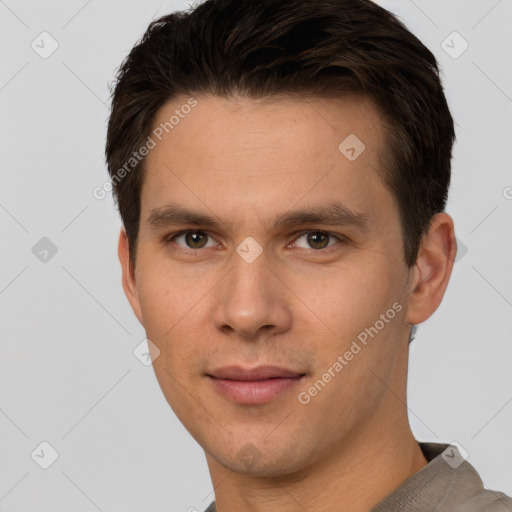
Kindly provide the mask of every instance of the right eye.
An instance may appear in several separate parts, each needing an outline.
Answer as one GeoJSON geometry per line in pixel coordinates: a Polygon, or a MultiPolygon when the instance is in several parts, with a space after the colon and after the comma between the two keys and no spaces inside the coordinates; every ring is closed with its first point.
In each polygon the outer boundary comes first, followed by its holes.
{"type": "Polygon", "coordinates": [[[211,236],[207,232],[200,230],[187,230],[165,236],[165,244],[167,245],[174,241],[179,247],[184,248],[186,252],[194,251],[205,248],[215,246],[215,241],[210,246],[206,245],[206,239],[211,236]],[[176,241],[182,239],[186,245],[182,245],[176,241]]]}

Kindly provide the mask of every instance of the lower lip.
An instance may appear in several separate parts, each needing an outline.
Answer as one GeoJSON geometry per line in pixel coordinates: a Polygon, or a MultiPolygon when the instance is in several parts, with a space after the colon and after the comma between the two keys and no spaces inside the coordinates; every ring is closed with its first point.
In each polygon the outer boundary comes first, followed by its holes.
{"type": "Polygon", "coordinates": [[[224,379],[210,378],[218,392],[239,403],[244,404],[262,404],[270,401],[295,386],[302,380],[302,376],[298,376],[291,378],[277,378],[255,381],[240,381],[224,379]]]}

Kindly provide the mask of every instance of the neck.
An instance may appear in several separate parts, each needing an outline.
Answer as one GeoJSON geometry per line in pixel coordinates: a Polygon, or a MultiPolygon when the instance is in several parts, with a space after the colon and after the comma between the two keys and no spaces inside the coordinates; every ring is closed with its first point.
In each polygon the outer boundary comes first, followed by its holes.
{"type": "Polygon", "coordinates": [[[428,464],[405,419],[401,422],[391,422],[385,425],[381,422],[371,421],[376,428],[359,429],[343,440],[343,445],[330,450],[329,454],[322,454],[314,464],[296,473],[275,478],[264,478],[234,473],[207,456],[210,472],[215,489],[215,499],[218,512],[229,512],[235,510],[241,512],[267,512],[271,511],[288,512],[300,510],[331,512],[367,512],[414,474],[428,464]]]}

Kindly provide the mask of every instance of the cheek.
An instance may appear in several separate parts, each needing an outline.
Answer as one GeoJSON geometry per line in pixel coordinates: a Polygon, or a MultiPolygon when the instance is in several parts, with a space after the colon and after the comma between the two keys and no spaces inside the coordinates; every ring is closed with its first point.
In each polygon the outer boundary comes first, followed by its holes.
{"type": "Polygon", "coordinates": [[[138,292],[144,327],[147,335],[161,350],[167,349],[167,339],[171,338],[176,326],[183,314],[180,310],[179,298],[181,294],[179,289],[171,287],[167,278],[163,278],[156,272],[144,272],[139,282],[138,292]]]}
{"type": "Polygon", "coordinates": [[[150,329],[162,336],[163,333],[172,326],[174,313],[176,310],[176,295],[170,293],[170,288],[167,283],[166,279],[159,278],[154,274],[145,272],[140,280],[138,290],[142,313],[145,327],[150,329]]]}
{"type": "Polygon", "coordinates": [[[332,268],[321,278],[311,279],[303,278],[297,285],[297,295],[309,309],[309,316],[319,318],[333,337],[337,337],[342,345],[379,319],[379,315],[387,310],[398,298],[393,296],[392,283],[385,277],[386,273],[376,269],[372,269],[370,265],[354,265],[338,269],[332,268]]]}
{"type": "Polygon", "coordinates": [[[204,338],[204,319],[209,318],[207,308],[208,299],[204,296],[209,286],[197,278],[189,280],[181,272],[171,271],[154,265],[141,275],[139,290],[139,297],[146,336],[155,343],[161,352],[160,363],[164,362],[166,367],[174,373],[182,372],[191,366],[196,359],[202,332],[204,338]]]}

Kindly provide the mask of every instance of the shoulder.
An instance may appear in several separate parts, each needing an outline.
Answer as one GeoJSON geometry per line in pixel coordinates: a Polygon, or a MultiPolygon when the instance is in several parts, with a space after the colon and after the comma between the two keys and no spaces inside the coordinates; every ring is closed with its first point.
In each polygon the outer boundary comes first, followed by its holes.
{"type": "MultiPolygon", "coordinates": [[[[504,493],[497,491],[484,488],[480,477],[475,468],[466,462],[466,478],[459,482],[454,478],[454,489],[460,489],[460,493],[465,498],[453,506],[454,512],[512,512],[512,498],[504,493]]],[[[459,493],[455,492],[454,496],[459,493]]]]}
{"type": "Polygon", "coordinates": [[[437,448],[438,454],[433,460],[432,466],[437,465],[438,472],[444,475],[447,485],[435,510],[447,510],[457,512],[512,512],[512,498],[505,493],[485,488],[478,472],[468,461],[464,459],[456,448],[450,445],[434,445],[429,446],[437,448]],[[453,455],[460,457],[459,461],[453,459],[453,455]],[[440,454],[441,446],[446,446],[440,454]],[[444,459],[442,464],[440,459],[444,459]]]}

